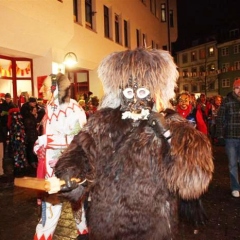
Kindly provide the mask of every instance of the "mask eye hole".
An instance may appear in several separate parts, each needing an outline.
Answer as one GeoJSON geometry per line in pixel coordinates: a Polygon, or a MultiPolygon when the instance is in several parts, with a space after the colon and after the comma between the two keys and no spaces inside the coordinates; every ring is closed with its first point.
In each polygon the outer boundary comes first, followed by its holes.
{"type": "Polygon", "coordinates": [[[144,88],[140,88],[137,90],[137,94],[138,98],[142,99],[148,96],[150,92],[149,91],[148,89],[144,88]]]}
{"type": "Polygon", "coordinates": [[[125,90],[124,88],[123,95],[128,99],[132,99],[134,95],[133,90],[132,88],[126,88],[125,90]]]}

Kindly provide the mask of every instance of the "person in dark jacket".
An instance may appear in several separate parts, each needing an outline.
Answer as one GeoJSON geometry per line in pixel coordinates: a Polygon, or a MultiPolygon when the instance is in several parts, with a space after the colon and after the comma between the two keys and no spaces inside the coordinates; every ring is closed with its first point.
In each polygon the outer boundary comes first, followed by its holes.
{"type": "Polygon", "coordinates": [[[37,122],[40,123],[45,113],[45,112],[44,108],[40,107],[37,103],[37,98],[33,97],[29,97],[29,98],[28,102],[25,102],[22,106],[20,110],[21,114],[23,118],[23,120],[27,117],[29,116],[31,108],[34,107],[38,108],[37,109],[37,122]]]}
{"type": "Polygon", "coordinates": [[[30,113],[27,115],[25,117],[23,121],[25,129],[26,137],[26,145],[27,159],[29,164],[34,168],[36,168],[38,160],[36,155],[33,151],[33,147],[35,142],[38,138],[38,124],[37,120],[38,116],[37,111],[37,107],[30,107],[30,113]]]}
{"type": "Polygon", "coordinates": [[[7,138],[9,130],[8,125],[7,127],[8,119],[9,110],[13,108],[14,108],[18,107],[12,102],[11,95],[10,93],[6,93],[5,96],[5,98],[0,106],[0,113],[1,119],[0,117],[1,122],[1,126],[2,130],[1,133],[3,142],[4,152],[4,156],[5,156],[7,144],[7,138]]]}
{"type": "Polygon", "coordinates": [[[228,158],[229,163],[230,183],[231,192],[233,197],[240,197],[240,188],[238,172],[238,162],[240,158],[240,78],[239,78],[233,82],[233,91],[227,94],[226,98],[223,101],[217,114],[216,121],[216,136],[219,140],[219,142],[225,141],[225,147],[228,158]]]}

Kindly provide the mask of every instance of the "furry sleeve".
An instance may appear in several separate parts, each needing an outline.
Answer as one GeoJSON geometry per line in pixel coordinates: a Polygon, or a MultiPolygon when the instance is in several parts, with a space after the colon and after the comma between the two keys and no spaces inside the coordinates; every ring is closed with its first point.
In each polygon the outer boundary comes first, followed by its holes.
{"type": "MultiPolygon", "coordinates": [[[[82,180],[86,180],[91,182],[94,177],[94,173],[93,168],[90,164],[89,159],[94,159],[95,155],[95,145],[93,140],[88,133],[86,133],[83,128],[74,138],[69,146],[63,153],[59,159],[55,167],[55,173],[58,178],[63,179],[66,174],[71,178],[79,178],[82,180]]],[[[63,195],[71,200],[77,201],[83,194],[84,192],[84,187],[80,184],[79,187],[69,192],[64,193],[63,195]]]]}
{"type": "Polygon", "coordinates": [[[170,130],[172,134],[171,143],[170,153],[172,161],[168,162],[166,167],[165,176],[169,189],[173,191],[178,192],[181,198],[186,199],[195,199],[202,195],[206,191],[211,180],[214,168],[213,161],[211,144],[207,136],[194,128],[190,126],[190,124],[186,122],[172,121],[170,124],[170,130]]]}

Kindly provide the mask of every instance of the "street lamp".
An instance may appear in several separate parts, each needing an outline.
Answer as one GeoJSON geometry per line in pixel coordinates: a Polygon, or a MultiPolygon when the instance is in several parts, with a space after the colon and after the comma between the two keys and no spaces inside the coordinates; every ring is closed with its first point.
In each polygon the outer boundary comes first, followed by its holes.
{"type": "Polygon", "coordinates": [[[64,57],[64,62],[63,62],[66,66],[71,67],[77,64],[78,60],[76,54],[72,52],[68,52],[64,57]]]}

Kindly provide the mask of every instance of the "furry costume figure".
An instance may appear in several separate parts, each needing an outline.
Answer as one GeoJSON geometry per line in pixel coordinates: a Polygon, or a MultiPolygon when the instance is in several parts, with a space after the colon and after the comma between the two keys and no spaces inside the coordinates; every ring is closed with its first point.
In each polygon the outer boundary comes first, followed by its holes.
{"type": "MultiPolygon", "coordinates": [[[[38,139],[35,144],[34,149],[38,157],[38,163],[37,174],[38,178],[43,178],[47,179],[50,177],[54,176],[53,168],[62,152],[69,145],[73,138],[80,130],[86,122],[86,116],[83,109],[79,107],[78,103],[73,99],[70,98],[70,80],[64,75],[60,73],[57,75],[51,75],[46,78],[44,82],[45,90],[53,93],[47,96],[53,95],[52,96],[46,107],[46,112],[43,121],[44,134],[38,137],[38,139]]],[[[42,217],[36,228],[36,233],[34,237],[35,240],[51,240],[58,222],[61,213],[62,205],[59,201],[53,204],[48,197],[42,201],[39,198],[38,203],[42,205],[42,217]]],[[[84,234],[88,232],[84,215],[83,217],[81,222],[76,221],[77,228],[79,234],[84,234]]]]}
{"type": "Polygon", "coordinates": [[[213,167],[211,145],[207,137],[192,126],[178,115],[170,114],[165,120],[163,114],[157,113],[169,107],[169,101],[174,95],[174,89],[178,75],[173,59],[168,52],[161,50],[153,50],[138,49],[111,54],[104,59],[99,67],[99,75],[102,80],[105,93],[99,110],[90,117],[87,124],[73,140],[61,157],[55,167],[56,175],[63,179],[70,177],[79,177],[87,180],[88,186],[80,185],[75,189],[63,194],[72,201],[78,200],[86,191],[90,191],[91,203],[89,214],[89,236],[91,240],[136,240],[149,240],[172,239],[176,231],[177,221],[177,200],[178,196],[184,199],[196,199],[206,191],[212,177],[213,167]]]}

